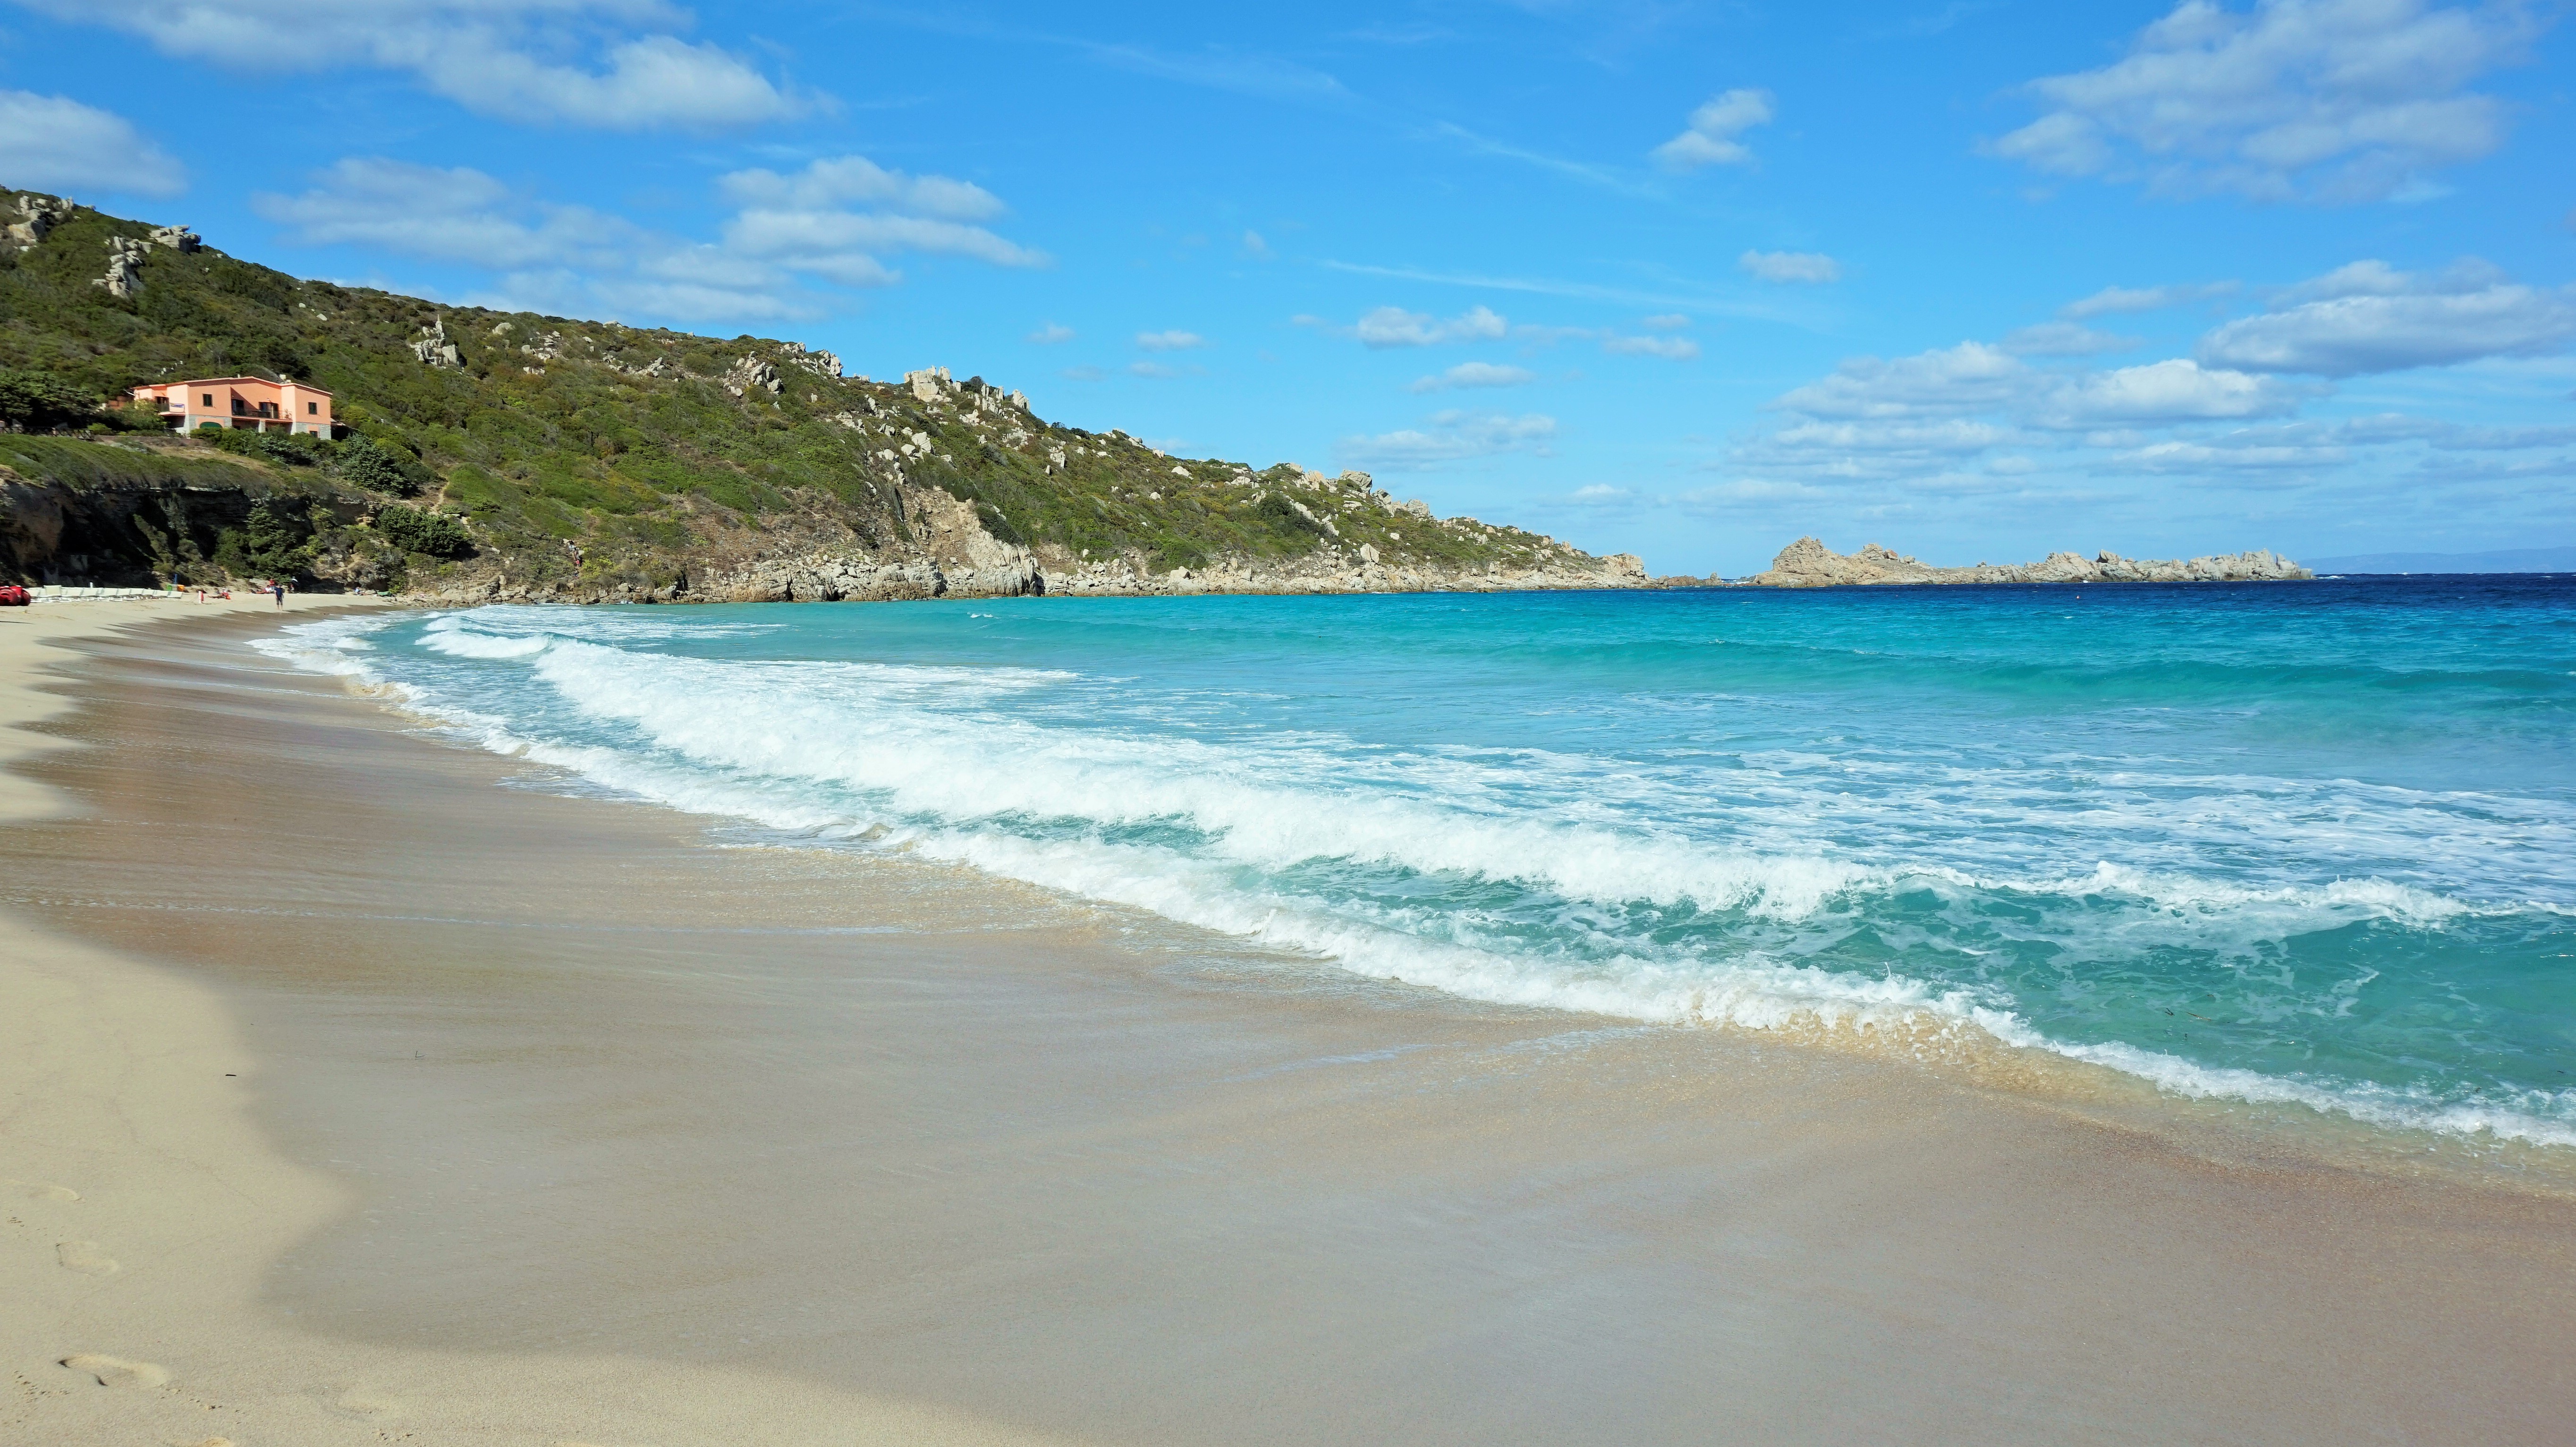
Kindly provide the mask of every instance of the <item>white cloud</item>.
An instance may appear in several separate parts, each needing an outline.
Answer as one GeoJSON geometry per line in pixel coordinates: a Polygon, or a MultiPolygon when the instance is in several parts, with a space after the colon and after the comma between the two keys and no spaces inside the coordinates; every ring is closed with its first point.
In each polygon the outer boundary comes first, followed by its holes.
{"type": "Polygon", "coordinates": [[[1005,267],[1025,268],[1049,265],[1050,258],[969,222],[999,216],[1008,209],[998,198],[970,183],[939,176],[914,176],[880,167],[863,156],[818,158],[801,171],[783,176],[761,168],[730,173],[717,180],[720,193],[743,208],[723,225],[724,246],[732,252],[847,285],[888,285],[901,278],[882,258],[895,253],[959,256],[1005,267]]]}
{"type": "Polygon", "coordinates": [[[1050,321],[1025,336],[1025,340],[1035,344],[1046,345],[1060,344],[1074,339],[1077,334],[1074,329],[1050,321]]]}
{"type": "Polygon", "coordinates": [[[2576,446],[2576,426],[2496,427],[2469,427],[2440,423],[2428,423],[2420,436],[2434,448],[2455,451],[2520,450],[2535,448],[2576,446]]]}
{"type": "Polygon", "coordinates": [[[1504,338],[1508,331],[1507,319],[1481,305],[1447,321],[1392,306],[1379,307],[1362,316],[1348,334],[1375,349],[1504,338]]]}
{"type": "Polygon", "coordinates": [[[1779,252],[1762,252],[1747,249],[1738,259],[1739,267],[1756,278],[1773,283],[1823,284],[1838,281],[1841,276],[1841,265],[1831,256],[1819,253],[1779,252]]]}
{"type": "Polygon", "coordinates": [[[984,228],[933,218],[874,213],[747,210],[730,219],[724,227],[727,244],[740,252],[774,258],[794,269],[819,271],[846,264],[852,253],[867,256],[873,265],[878,254],[902,252],[966,257],[1005,267],[1039,267],[1049,264],[1046,254],[1020,247],[984,228]]]}
{"type": "Polygon", "coordinates": [[[1651,330],[1679,330],[1688,328],[1693,322],[1690,316],[1680,313],[1669,313],[1644,317],[1640,324],[1651,330]]]}
{"type": "Polygon", "coordinates": [[[622,219],[582,207],[523,202],[501,181],[468,167],[440,168],[381,158],[346,158],[316,175],[317,186],[295,197],[255,194],[251,208],[265,219],[290,228],[292,241],[307,245],[346,245],[503,272],[553,266],[600,266],[650,243],[647,234],[622,219]]]}
{"type": "MultiPolygon", "coordinates": [[[[1732,442],[1705,466],[1727,476],[1721,486],[1664,500],[1682,510],[1760,519],[1765,529],[1809,528],[1820,507],[1848,518],[1911,519],[1933,531],[1965,525],[1956,538],[2027,529],[2035,516],[2148,537],[2193,517],[2237,527],[2256,515],[2284,519],[2283,532],[2251,540],[2269,546],[2315,547],[2296,527],[2367,528],[2392,537],[2563,530],[2576,519],[2560,480],[2576,474],[2576,425],[2556,420],[2566,361],[2498,367],[2478,379],[2481,411],[2518,401],[2545,409],[2533,423],[2472,426],[2393,410],[2339,419],[2299,418],[2302,407],[2332,398],[2330,387],[2202,359],[2169,358],[2120,369],[2037,361],[1973,340],[1903,358],[1857,358],[1775,400],[1773,425],[1732,442]]],[[[2372,263],[2349,266],[2272,296],[2275,317],[2323,306],[2418,304],[2430,298],[2468,298],[2511,283],[2483,264],[2465,263],[2428,278],[2372,263]]]]}
{"type": "Polygon", "coordinates": [[[1399,471],[1426,470],[1444,462],[1543,448],[1558,428],[1554,418],[1541,414],[1512,416],[1452,410],[1431,415],[1423,428],[1402,430],[1368,437],[1343,437],[1335,450],[1345,459],[1382,470],[1399,471]]]}
{"type": "Polygon", "coordinates": [[[940,176],[915,176],[881,167],[865,157],[854,155],[814,160],[802,171],[783,176],[762,168],[725,174],[718,183],[722,195],[745,209],[818,212],[860,205],[910,215],[965,222],[993,220],[1009,210],[996,196],[971,183],[940,176]]]}
{"type": "Polygon", "coordinates": [[[2276,381],[2239,371],[2207,368],[2186,358],[2169,360],[2057,380],[2041,398],[2033,419],[2041,426],[2062,429],[2098,428],[2106,425],[2246,418],[2282,414],[2295,408],[2299,394],[2276,381]]]}
{"type": "Polygon", "coordinates": [[[143,136],[123,117],[63,97],[0,89],[0,182],[14,187],[59,193],[101,190],[151,196],[173,196],[186,189],[186,172],[180,163],[143,136]]]}
{"type": "Polygon", "coordinates": [[[1588,508],[1623,508],[1634,505],[1640,500],[1640,495],[1633,489],[1606,484],[1594,483],[1580,487],[1566,497],[1565,502],[1573,506],[1588,508]]]}
{"type": "Polygon", "coordinates": [[[1474,153],[1507,159],[1607,191],[1640,198],[1652,197],[1654,193],[1620,170],[1573,160],[1491,138],[1448,121],[1433,124],[1431,133],[1457,142],[1474,153]]]}
{"type": "Polygon", "coordinates": [[[2107,287],[2096,293],[2060,308],[2059,317],[2070,320],[2082,320],[2101,315],[2136,313],[2167,309],[2221,296],[2231,295],[2239,288],[2233,280],[2213,283],[2168,285],[2146,288],[2107,287]]]}
{"type": "Polygon", "coordinates": [[[24,0],[66,22],[105,24],[142,37],[164,54],[255,71],[312,70],[357,63],[412,74],[427,89],[480,114],[521,122],[559,122],[614,130],[731,128],[788,118],[810,108],[810,102],[783,90],[744,60],[709,43],[689,43],[671,32],[688,27],[689,12],[654,0],[305,0],[283,22],[275,11],[212,0],[171,0],[165,4],[102,7],[75,0],[24,0]]]}
{"type": "Polygon", "coordinates": [[[1196,349],[1206,345],[1205,339],[1197,334],[1182,330],[1174,329],[1158,332],[1138,333],[1135,338],[1135,345],[1149,351],[1166,351],[1196,349]]]}
{"type": "Polygon", "coordinates": [[[2557,351],[2576,338],[2576,288],[2548,289],[2510,283],[2483,262],[2464,262],[2439,275],[2405,274],[2374,260],[2350,264],[2287,293],[2283,309],[2226,323],[2203,337],[2196,353],[2205,362],[2253,370],[2341,377],[2454,364],[2486,357],[2533,355],[2557,351]]]}
{"type": "Polygon", "coordinates": [[[2268,446],[2236,446],[2197,442],[2165,441],[2138,448],[2115,459],[2118,464],[2156,473],[2298,469],[2338,465],[2349,460],[2350,454],[2343,449],[2280,445],[2268,446]]]}
{"type": "Polygon", "coordinates": [[[1691,170],[1714,164],[1740,165],[1753,163],[1753,154],[1737,137],[1747,130],[1767,123],[1774,117],[1773,98],[1768,91],[1756,89],[1732,89],[1712,98],[1693,111],[1683,132],[1655,149],[1654,156],[1670,170],[1691,170]]]}
{"type": "Polygon", "coordinates": [[[1894,360],[1864,357],[1847,360],[1831,376],[1786,393],[1773,406],[1797,417],[1737,448],[1737,463],[1779,474],[1924,485],[1937,474],[1945,488],[1980,486],[1956,471],[1968,459],[1999,448],[2141,448],[2160,441],[2153,432],[2278,415],[2294,410],[2306,390],[2267,378],[2175,359],[2115,370],[2036,369],[2001,348],[1974,341],[1894,360]]]}
{"type": "Polygon", "coordinates": [[[1772,437],[1782,446],[1849,453],[1856,452],[1895,456],[1958,455],[1975,453],[2010,441],[2017,435],[2008,427],[1962,418],[1932,420],[1809,422],[1786,427],[1772,437]]]}
{"type": "MultiPolygon", "coordinates": [[[[2357,296],[2390,296],[2428,289],[2415,278],[2376,259],[2358,260],[2286,289],[2282,299],[2293,302],[2315,301],[2357,296]]],[[[2501,273],[2485,262],[2470,259],[2456,264],[2444,277],[2450,290],[2468,290],[2485,283],[2504,279],[2501,273]]]]}
{"type": "Polygon", "coordinates": [[[2031,371],[2023,362],[1998,348],[1970,340],[1953,347],[1889,361],[1867,356],[1845,360],[1831,376],[1792,391],[1780,398],[1779,406],[1819,418],[1889,418],[1972,411],[2002,406],[2023,394],[2031,371]]]}
{"type": "Polygon", "coordinates": [[[1240,245],[1244,255],[1254,260],[1267,261],[1273,259],[1275,254],[1271,246],[1261,234],[1254,230],[1247,229],[1242,236],[1240,245]]]}
{"type": "Polygon", "coordinates": [[[1130,375],[1148,379],[1168,379],[1182,375],[1180,370],[1164,364],[1140,360],[1129,363],[1126,369],[1130,375]]]}
{"type": "Polygon", "coordinates": [[[2007,335],[2000,344],[2002,349],[2022,356],[2080,356],[2127,349],[2139,345],[2139,339],[2119,336],[2089,328],[2075,322],[2055,321],[2021,328],[2007,335]]]}
{"type": "Polygon", "coordinates": [[[2519,59],[2536,28],[2525,6],[2506,2],[2477,9],[2439,7],[2422,0],[2261,0],[2249,11],[2232,11],[2208,0],[2188,0],[2135,36],[2127,56],[2101,69],[2044,78],[2028,87],[2050,108],[2039,119],[1993,143],[1992,151],[2052,174],[2141,181],[2166,196],[2231,193],[2258,199],[2348,203],[2406,197],[2438,169],[2487,155],[2501,143],[2505,116],[2497,100],[2465,89],[2484,74],[2519,59]]]}
{"type": "Polygon", "coordinates": [[[1613,334],[1604,336],[1601,344],[1604,351],[1614,355],[1640,355],[1660,357],[1669,360],[1688,360],[1700,355],[1701,349],[1698,342],[1690,338],[1667,336],[1622,336],[1613,334]]]}
{"type": "MultiPolygon", "coordinates": [[[[345,245],[494,272],[504,301],[557,310],[587,310],[699,320],[808,315],[818,308],[800,277],[847,287],[887,286],[902,279],[880,257],[904,251],[965,256],[1011,266],[1042,264],[1046,258],[958,220],[875,211],[753,209],[729,218],[714,244],[656,232],[611,213],[528,198],[472,167],[438,168],[378,158],[346,158],[314,176],[315,186],[298,195],[254,194],[251,209],[288,229],[288,240],[307,245],[345,245]]],[[[719,189],[736,198],[800,199],[796,187],[814,179],[812,171],[799,178],[744,172],[721,179],[719,189]]],[[[933,178],[907,178],[884,199],[956,208],[960,192],[933,178]]],[[[808,189],[802,199],[824,201],[851,192],[808,189]]],[[[828,177],[860,174],[845,166],[828,177]]]]}
{"type": "Polygon", "coordinates": [[[1520,367],[1479,362],[1466,362],[1454,366],[1439,374],[1423,377],[1408,386],[1408,390],[1417,394],[1457,388],[1487,388],[1523,385],[1536,380],[1536,374],[1520,367]]]}

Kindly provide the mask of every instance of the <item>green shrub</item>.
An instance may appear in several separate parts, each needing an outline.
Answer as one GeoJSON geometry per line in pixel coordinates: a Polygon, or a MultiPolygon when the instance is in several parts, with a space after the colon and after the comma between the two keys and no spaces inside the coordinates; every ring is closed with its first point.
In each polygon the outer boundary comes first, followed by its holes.
{"type": "Polygon", "coordinates": [[[364,437],[354,437],[342,448],[336,467],[340,476],[352,484],[371,491],[407,496],[420,492],[429,477],[427,470],[395,450],[376,446],[364,437]]]}
{"type": "Polygon", "coordinates": [[[1025,545],[1029,539],[990,503],[979,501],[973,504],[974,511],[983,528],[997,540],[1014,545],[1025,545]]]}
{"type": "Polygon", "coordinates": [[[389,505],[375,514],[374,525],[379,535],[405,552],[451,559],[470,556],[475,550],[471,537],[459,521],[450,515],[398,505],[389,505]]]}
{"type": "Polygon", "coordinates": [[[0,425],[27,432],[49,431],[89,423],[99,411],[91,399],[77,389],[43,373],[21,370],[0,370],[0,425]]]}
{"type": "Polygon", "coordinates": [[[295,466],[315,466],[322,460],[326,449],[321,439],[311,434],[272,432],[218,427],[210,433],[202,426],[198,431],[218,448],[234,455],[262,459],[295,466]]]}
{"type": "Polygon", "coordinates": [[[255,503],[242,527],[223,530],[218,542],[215,561],[233,576],[264,576],[274,578],[306,578],[319,548],[311,519],[297,517],[291,505],[277,498],[255,503]]]}
{"type": "Polygon", "coordinates": [[[156,434],[167,430],[158,403],[141,403],[108,408],[102,415],[105,422],[113,429],[129,433],[156,434]]]}
{"type": "Polygon", "coordinates": [[[1255,510],[1256,515],[1274,527],[1288,532],[1304,534],[1314,538],[1324,537],[1324,531],[1319,522],[1300,512],[1291,501],[1281,493],[1269,492],[1263,495],[1255,510]]]}

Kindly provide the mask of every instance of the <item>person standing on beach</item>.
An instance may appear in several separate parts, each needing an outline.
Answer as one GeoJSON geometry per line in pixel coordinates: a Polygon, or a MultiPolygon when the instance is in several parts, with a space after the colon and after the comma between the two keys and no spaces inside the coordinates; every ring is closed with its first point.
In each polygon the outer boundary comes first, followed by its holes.
{"type": "Polygon", "coordinates": [[[281,581],[271,583],[271,590],[275,598],[277,607],[282,609],[285,590],[285,584],[281,581]]]}

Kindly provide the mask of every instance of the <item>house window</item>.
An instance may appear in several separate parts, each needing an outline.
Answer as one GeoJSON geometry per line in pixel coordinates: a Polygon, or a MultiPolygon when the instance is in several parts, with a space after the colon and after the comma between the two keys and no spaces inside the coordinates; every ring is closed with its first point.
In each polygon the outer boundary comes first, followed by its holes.
{"type": "Polygon", "coordinates": [[[215,399],[213,394],[203,394],[203,405],[210,408],[215,405],[215,399]]]}
{"type": "Polygon", "coordinates": [[[318,415],[318,403],[308,402],[307,407],[308,415],[318,415]]]}

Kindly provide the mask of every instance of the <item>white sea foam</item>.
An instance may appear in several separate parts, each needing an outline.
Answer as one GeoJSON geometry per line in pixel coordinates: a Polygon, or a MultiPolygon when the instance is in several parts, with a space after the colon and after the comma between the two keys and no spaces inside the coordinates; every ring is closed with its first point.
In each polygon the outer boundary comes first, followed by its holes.
{"type": "Polygon", "coordinates": [[[540,636],[501,638],[475,633],[434,631],[423,636],[422,645],[432,651],[456,657],[491,659],[509,659],[529,657],[547,648],[553,640],[540,636]]]}
{"type": "Polygon", "coordinates": [[[350,615],[291,625],[274,635],[252,640],[250,647],[264,655],[307,671],[349,677],[373,677],[374,671],[366,661],[355,656],[373,649],[368,636],[389,626],[395,619],[350,615]]]}
{"type": "Polygon", "coordinates": [[[919,852],[1079,896],[1119,903],[1269,945],[1324,956],[1361,975],[1419,984],[1482,1001],[1565,1009],[1647,1021],[1757,1030],[1969,1026],[2010,1046],[2039,1050],[2121,1071],[2180,1097],[2297,1105],[2386,1127],[2491,1136],[2543,1145],[2576,1145],[2576,1093],[2533,1093],[2515,1105],[2438,1097],[2364,1082],[2310,1081],[2205,1065],[2130,1045],[2065,1042],[2051,1038],[1977,993],[1892,974],[1874,977],[1754,959],[1690,966],[1620,955],[1579,968],[1451,945],[1358,922],[1290,896],[1243,892],[1199,862],[1166,851],[1122,849],[1085,842],[1040,843],[996,834],[951,834],[916,840],[919,852]]]}
{"type": "Polygon", "coordinates": [[[2291,1104],[2384,1127],[2489,1136],[2540,1145],[2576,1146],[2576,1092],[2521,1091],[2510,1105],[2487,1100],[2446,1098],[2433,1092],[2344,1080],[2310,1080],[2207,1065],[2121,1042],[2071,1043],[2050,1039],[2005,1011],[1979,1010],[1970,1015],[1973,1022],[2007,1044],[2043,1050],[2141,1077],[2167,1093],[2194,1099],[2229,1099],[2258,1104],[2291,1104]]]}
{"type": "Polygon", "coordinates": [[[1134,738],[1042,728],[992,712],[956,714],[886,709],[868,693],[897,670],[851,665],[804,665],[745,678],[738,666],[644,657],[589,645],[563,642],[537,660],[537,673],[585,711],[638,726],[656,743],[699,762],[764,776],[822,781],[876,796],[893,812],[962,821],[1017,816],[1119,828],[1163,824],[1198,830],[1221,857],[1274,870],[1317,859],[1341,859],[1541,884],[1573,897],[1682,903],[1791,917],[1812,913],[1830,895],[1873,877],[1872,871],[1818,856],[1782,858],[1699,846],[1646,833],[1467,812],[1425,801],[1293,777],[1312,765],[1179,737],[1134,738]],[[746,728],[743,710],[756,708],[758,725],[746,728]]]}
{"type": "Polygon", "coordinates": [[[756,775],[833,784],[873,796],[888,811],[958,820],[1017,815],[1125,828],[1159,822],[1201,831],[1211,853],[1274,870],[1312,859],[1341,859],[1544,886],[1571,899],[1681,905],[1798,920],[1848,892],[1932,886],[2053,894],[2121,892],[2152,902],[2176,918],[2142,925],[2269,921],[2266,938],[2359,917],[2433,923],[2479,907],[2420,888],[2367,878],[2261,888],[2100,862],[2087,878],[1978,872],[1919,862],[1860,863],[1807,849],[1720,847],[1625,819],[1587,825],[1487,804],[1492,771],[1425,757],[1409,761],[1409,779],[1344,758],[1329,765],[1355,787],[1318,777],[1314,759],[1166,736],[1143,738],[1044,727],[973,706],[1069,678],[1065,673],[838,664],[730,664],[632,653],[544,634],[504,638],[465,631],[453,617],[434,624],[423,644],[446,655],[501,659],[545,654],[537,673],[591,715],[623,720],[695,761],[756,775]]]}

